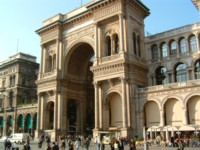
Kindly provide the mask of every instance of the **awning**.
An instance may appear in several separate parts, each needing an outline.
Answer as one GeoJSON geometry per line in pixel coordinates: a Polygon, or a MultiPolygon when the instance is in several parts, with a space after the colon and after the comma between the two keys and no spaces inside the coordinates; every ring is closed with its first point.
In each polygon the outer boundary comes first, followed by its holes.
{"type": "Polygon", "coordinates": [[[189,126],[181,126],[179,129],[179,131],[195,131],[195,127],[191,126],[187,125],[189,126]]]}
{"type": "Polygon", "coordinates": [[[147,132],[154,131],[152,132],[161,131],[159,126],[153,126],[149,128],[148,127],[147,132]]]}
{"type": "Polygon", "coordinates": [[[163,131],[178,131],[178,129],[174,126],[165,126],[164,128],[163,126],[163,131]]]}

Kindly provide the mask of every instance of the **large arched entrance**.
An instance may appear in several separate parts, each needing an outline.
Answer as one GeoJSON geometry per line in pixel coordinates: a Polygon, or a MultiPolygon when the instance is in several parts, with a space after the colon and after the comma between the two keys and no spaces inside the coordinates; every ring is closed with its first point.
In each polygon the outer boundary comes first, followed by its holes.
{"type": "Polygon", "coordinates": [[[94,93],[93,78],[93,74],[90,70],[90,67],[93,66],[93,62],[94,52],[92,46],[84,42],[82,42],[75,45],[71,50],[70,48],[69,52],[66,57],[64,66],[65,72],[65,80],[66,84],[64,85],[67,90],[66,94],[67,100],[66,106],[67,110],[67,117],[66,119],[67,127],[66,131],[72,133],[76,132],[79,133],[85,133],[89,134],[92,133],[92,129],[94,128],[94,93]]]}

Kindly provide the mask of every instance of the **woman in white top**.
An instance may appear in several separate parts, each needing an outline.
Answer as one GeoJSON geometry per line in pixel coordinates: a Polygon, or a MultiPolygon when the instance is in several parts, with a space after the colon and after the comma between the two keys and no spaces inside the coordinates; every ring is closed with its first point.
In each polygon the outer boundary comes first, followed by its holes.
{"type": "Polygon", "coordinates": [[[74,144],[75,144],[75,146],[76,150],[80,150],[79,149],[81,145],[81,141],[80,138],[77,138],[74,144]]]}

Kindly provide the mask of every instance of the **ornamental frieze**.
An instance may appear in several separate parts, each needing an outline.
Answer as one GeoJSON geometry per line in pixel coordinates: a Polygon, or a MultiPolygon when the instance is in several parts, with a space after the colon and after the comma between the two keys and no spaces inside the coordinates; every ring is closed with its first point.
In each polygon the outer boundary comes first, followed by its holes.
{"type": "Polygon", "coordinates": [[[94,27],[89,27],[83,30],[74,32],[71,34],[67,33],[69,34],[63,35],[66,36],[66,39],[68,42],[74,40],[78,40],[76,39],[81,38],[85,36],[89,36],[90,34],[90,37],[93,37],[94,33],[94,27]]]}
{"type": "Polygon", "coordinates": [[[55,31],[49,33],[42,36],[41,39],[41,43],[43,43],[49,41],[53,39],[56,39],[57,38],[59,34],[59,30],[55,30],[55,31]]]}
{"type": "Polygon", "coordinates": [[[115,6],[111,5],[113,6],[107,8],[107,9],[99,11],[101,12],[95,13],[94,14],[94,19],[96,20],[100,18],[102,18],[106,16],[108,16],[120,10],[120,5],[119,4],[113,5],[115,6]]]}
{"type": "Polygon", "coordinates": [[[111,74],[109,75],[113,74],[121,72],[119,71],[124,71],[124,67],[123,64],[115,64],[117,65],[112,65],[104,67],[98,68],[99,69],[94,69],[93,72],[95,77],[108,75],[111,74]]]}

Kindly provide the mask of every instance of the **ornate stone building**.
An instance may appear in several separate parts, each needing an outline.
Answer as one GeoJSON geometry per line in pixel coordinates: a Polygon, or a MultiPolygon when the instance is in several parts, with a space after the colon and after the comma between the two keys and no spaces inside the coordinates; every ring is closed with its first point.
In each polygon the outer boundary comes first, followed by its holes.
{"type": "Polygon", "coordinates": [[[165,134],[168,138],[175,131],[181,131],[181,126],[184,130],[195,130],[200,123],[199,110],[200,101],[199,88],[199,23],[193,24],[150,36],[144,38],[144,20],[149,14],[149,9],[139,0],[92,0],[91,2],[66,14],[58,14],[48,19],[43,22],[43,27],[35,31],[41,36],[41,64],[37,83],[38,87],[38,125],[36,136],[38,136],[42,131],[49,132],[53,141],[58,134],[65,134],[73,132],[82,133],[93,131],[94,136],[100,131],[115,130],[122,136],[130,136],[137,135],[142,136],[143,132],[143,126],[150,134],[153,139],[153,131],[166,131],[165,134]]]}
{"type": "Polygon", "coordinates": [[[0,63],[0,135],[8,135],[14,132],[19,132],[17,133],[23,132],[33,134],[36,128],[37,114],[37,93],[36,86],[35,82],[37,78],[37,74],[40,65],[36,61],[36,57],[27,54],[21,53],[12,56],[7,60],[0,63]]]}

